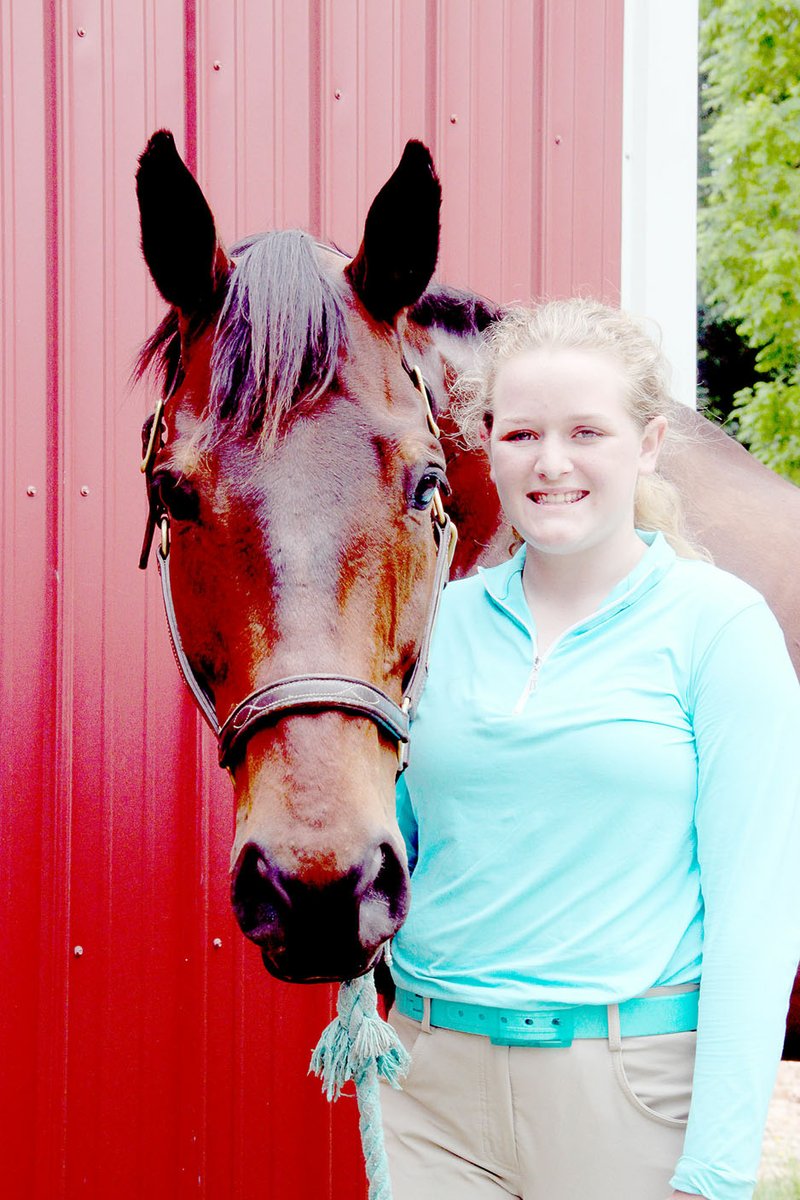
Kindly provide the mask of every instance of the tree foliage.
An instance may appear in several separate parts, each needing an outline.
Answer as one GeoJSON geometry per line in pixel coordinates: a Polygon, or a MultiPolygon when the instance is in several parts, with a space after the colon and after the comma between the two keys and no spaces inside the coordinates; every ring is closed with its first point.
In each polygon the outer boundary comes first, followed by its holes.
{"type": "Polygon", "coordinates": [[[800,483],[800,4],[764,0],[701,0],[701,55],[704,157],[699,220],[700,278],[705,297],[756,351],[756,367],[761,379],[735,393],[739,435],[764,462],[800,483]]]}

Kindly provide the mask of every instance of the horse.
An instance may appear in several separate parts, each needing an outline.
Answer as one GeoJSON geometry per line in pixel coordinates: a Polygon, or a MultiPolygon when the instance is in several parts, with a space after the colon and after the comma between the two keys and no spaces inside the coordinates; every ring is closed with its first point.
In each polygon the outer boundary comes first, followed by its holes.
{"type": "Polygon", "coordinates": [[[236,829],[231,858],[231,900],[241,930],[260,947],[266,968],[285,981],[320,981],[354,977],[368,971],[407,913],[409,888],[406,857],[394,816],[394,782],[407,741],[408,716],[424,675],[425,632],[435,611],[434,576],[444,577],[450,550],[449,519],[442,513],[438,490],[446,486],[444,454],[404,328],[408,311],[430,282],[438,252],[441,190],[428,150],[410,141],[399,165],[370,208],[359,253],[351,260],[299,231],[268,233],[225,251],[205,198],[166,130],[152,136],[138,163],[137,186],[144,259],[169,311],[140,354],[139,373],[152,366],[164,379],[165,401],[144,431],[150,512],[143,556],[157,527],[162,529],[158,560],[176,656],[204,716],[219,736],[220,762],[230,772],[236,804],[236,829]]]}
{"type": "MultiPolygon", "coordinates": [[[[437,595],[453,550],[452,520],[461,529],[451,570],[454,578],[502,560],[510,543],[484,457],[464,446],[449,411],[449,381],[502,309],[480,296],[431,283],[438,252],[441,191],[430,153],[419,141],[408,142],[398,166],[370,205],[359,250],[353,259],[299,231],[267,233],[225,250],[203,193],[180,157],[170,132],[154,133],[140,159],[137,180],[144,259],[169,311],[140,354],[138,374],[151,370],[161,379],[163,397],[143,432],[150,512],[141,565],[160,526],[157,556],[176,658],[201,710],[219,739],[221,764],[229,770],[237,809],[231,859],[231,899],[237,921],[273,975],[294,982],[350,979],[372,969],[407,912],[410,879],[394,813],[394,782],[407,745],[408,719],[421,687],[437,595]]],[[[691,531],[719,563],[760,588],[777,612],[800,670],[800,607],[786,567],[800,552],[800,490],[774,476],[704,417],[681,408],[675,418],[693,434],[665,466],[685,500],[691,531]]],[[[800,1004],[793,1008],[794,1036],[800,1040],[800,1004]]]]}

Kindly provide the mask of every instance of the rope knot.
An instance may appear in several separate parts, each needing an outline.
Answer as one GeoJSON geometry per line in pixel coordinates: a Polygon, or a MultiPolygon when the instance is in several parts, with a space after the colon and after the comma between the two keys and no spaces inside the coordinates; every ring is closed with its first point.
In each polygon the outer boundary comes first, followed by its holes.
{"type": "Polygon", "coordinates": [[[346,1082],[354,1080],[359,1108],[359,1124],[369,1186],[369,1200],[391,1200],[391,1187],[383,1140],[379,1094],[379,1078],[384,1079],[398,1089],[410,1065],[410,1057],[391,1026],[380,1018],[377,1008],[377,996],[373,975],[369,974],[341,984],[337,1000],[337,1016],[324,1031],[312,1056],[309,1070],[321,1078],[323,1090],[329,1100],[337,1100],[346,1082]]]}

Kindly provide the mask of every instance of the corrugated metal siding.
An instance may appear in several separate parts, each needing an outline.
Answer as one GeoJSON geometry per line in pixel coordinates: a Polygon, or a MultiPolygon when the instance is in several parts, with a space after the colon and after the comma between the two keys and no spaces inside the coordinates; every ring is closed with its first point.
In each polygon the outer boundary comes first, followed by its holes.
{"type": "Polygon", "coordinates": [[[236,0],[224,5],[205,0],[6,0],[0,9],[0,248],[2,368],[2,683],[3,796],[0,859],[3,967],[0,995],[0,1128],[3,1193],[8,1199],[293,1196],[354,1198],[364,1193],[351,1101],[331,1111],[305,1075],[309,1050],[331,1010],[330,989],[286,987],[270,979],[234,927],[226,892],[232,809],[227,783],[173,669],[155,577],[135,571],[144,513],[138,458],[139,428],[152,399],[126,387],[135,347],[159,318],[159,305],[139,258],[133,175],[136,157],[153,128],[169,125],[203,182],[227,240],[264,227],[299,225],[346,248],[356,248],[365,210],[410,136],[422,137],[434,151],[445,189],[440,277],[502,299],[585,290],[618,295],[622,0],[307,0],[236,0]]]}

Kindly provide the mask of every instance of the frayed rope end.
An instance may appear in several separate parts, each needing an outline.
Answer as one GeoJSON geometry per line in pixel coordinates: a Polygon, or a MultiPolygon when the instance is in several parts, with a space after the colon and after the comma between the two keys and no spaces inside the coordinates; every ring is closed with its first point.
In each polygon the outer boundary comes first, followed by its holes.
{"type": "Polygon", "coordinates": [[[358,979],[344,982],[340,987],[337,1003],[337,1016],[324,1031],[312,1055],[309,1071],[320,1077],[324,1094],[331,1100],[337,1100],[346,1082],[353,1080],[358,1087],[372,1066],[380,1077],[396,1088],[400,1088],[402,1078],[408,1073],[410,1057],[393,1028],[379,1017],[373,976],[370,972],[358,979]]]}

